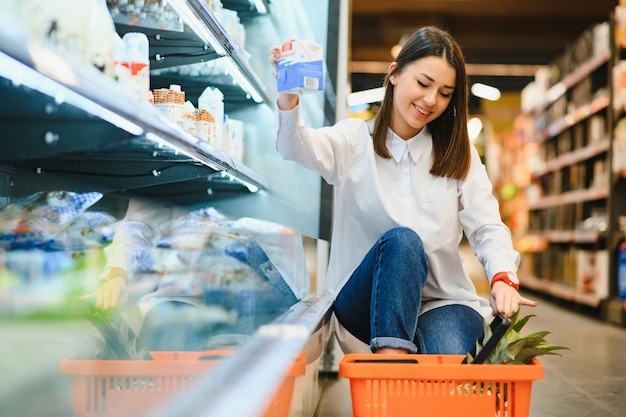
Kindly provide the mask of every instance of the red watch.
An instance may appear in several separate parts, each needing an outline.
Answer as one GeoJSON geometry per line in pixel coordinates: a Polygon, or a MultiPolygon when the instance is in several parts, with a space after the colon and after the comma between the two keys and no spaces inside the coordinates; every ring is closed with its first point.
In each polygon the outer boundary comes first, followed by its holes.
{"type": "Polygon", "coordinates": [[[495,274],[491,282],[491,287],[493,287],[493,284],[498,281],[502,281],[519,291],[519,280],[516,274],[512,272],[500,272],[495,274]]]}

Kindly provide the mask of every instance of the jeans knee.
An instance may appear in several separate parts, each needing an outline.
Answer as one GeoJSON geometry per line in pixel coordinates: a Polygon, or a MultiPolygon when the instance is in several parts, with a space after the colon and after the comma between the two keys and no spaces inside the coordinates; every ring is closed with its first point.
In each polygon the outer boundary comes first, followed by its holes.
{"type": "Polygon", "coordinates": [[[418,234],[412,229],[405,227],[396,227],[386,232],[382,237],[382,239],[387,247],[391,248],[396,254],[404,254],[413,257],[417,255],[425,258],[425,252],[422,240],[418,234]]]}
{"type": "Polygon", "coordinates": [[[413,277],[416,272],[425,282],[428,272],[428,261],[421,238],[414,230],[404,227],[396,227],[386,232],[381,238],[385,253],[391,254],[398,268],[411,271],[413,277]]]}
{"type": "Polygon", "coordinates": [[[409,228],[405,227],[396,227],[389,230],[383,235],[383,239],[384,239],[397,245],[399,249],[407,248],[413,250],[418,249],[423,250],[423,244],[421,239],[419,235],[413,230],[409,228]]]}

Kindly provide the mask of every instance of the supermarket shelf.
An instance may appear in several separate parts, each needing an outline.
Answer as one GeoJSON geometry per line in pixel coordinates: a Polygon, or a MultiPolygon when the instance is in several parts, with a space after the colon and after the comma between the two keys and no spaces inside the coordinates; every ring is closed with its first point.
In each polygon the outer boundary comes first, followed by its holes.
{"type": "Polygon", "coordinates": [[[546,94],[547,98],[535,111],[540,112],[546,109],[549,105],[553,103],[575,85],[581,81],[590,74],[605,64],[609,62],[611,56],[610,51],[591,58],[588,62],[580,66],[575,70],[549,89],[546,94]]]}
{"type": "Polygon", "coordinates": [[[602,110],[607,108],[610,102],[608,95],[607,93],[580,107],[556,121],[548,125],[544,134],[539,141],[543,142],[549,138],[554,137],[568,128],[576,124],[592,115],[597,113],[602,110]]]}
{"type": "Polygon", "coordinates": [[[248,93],[255,102],[270,102],[266,87],[248,62],[248,53],[235,42],[221,24],[214,16],[206,2],[198,0],[170,0],[169,3],[174,10],[178,12],[185,23],[220,56],[226,56],[230,59],[226,61],[233,76],[241,87],[248,93]]]}
{"type": "Polygon", "coordinates": [[[223,6],[228,9],[236,11],[240,19],[243,21],[265,14],[269,12],[270,4],[270,0],[222,0],[223,6]]]}
{"type": "Polygon", "coordinates": [[[126,33],[135,32],[139,32],[143,33],[147,36],[149,43],[150,70],[160,69],[192,64],[200,62],[207,62],[220,57],[220,55],[206,43],[201,40],[198,36],[191,32],[183,32],[157,29],[125,24],[115,23],[116,32],[123,37],[126,33]]]}
{"type": "Polygon", "coordinates": [[[543,197],[536,200],[528,202],[528,210],[534,210],[560,206],[568,204],[605,199],[609,196],[609,190],[606,188],[589,188],[591,189],[586,189],[571,191],[560,194],[543,197]]]}
{"type": "Polygon", "coordinates": [[[535,233],[530,233],[527,235],[528,239],[533,238],[541,240],[544,240],[555,243],[596,243],[607,236],[596,231],[572,230],[545,230],[535,233]]]}
{"type": "MultiPolygon", "coordinates": [[[[181,181],[208,176],[218,172],[238,181],[249,190],[266,189],[267,185],[263,177],[226,153],[186,132],[154,107],[127,93],[116,83],[95,70],[63,57],[46,45],[28,42],[0,29],[0,44],[4,45],[0,57],[0,87],[4,97],[1,116],[7,137],[21,138],[17,141],[6,140],[0,143],[0,153],[3,161],[32,168],[37,159],[69,157],[73,160],[83,160],[88,167],[90,161],[98,161],[101,155],[95,156],[99,151],[109,152],[102,157],[113,164],[108,168],[109,174],[126,166],[133,167],[136,162],[129,155],[139,155],[143,163],[155,165],[151,168],[147,167],[142,173],[162,172],[163,162],[191,165],[194,172],[189,178],[189,169],[182,178],[171,177],[170,181],[181,181]],[[196,166],[204,166],[204,172],[198,172],[196,166]]],[[[155,175],[147,175],[148,185],[156,185],[155,175]]],[[[98,170],[84,173],[93,176],[99,174],[98,170]]]]}
{"type": "Polygon", "coordinates": [[[531,276],[523,275],[520,279],[522,287],[524,287],[568,301],[593,307],[599,307],[602,300],[600,297],[592,294],[585,294],[581,293],[576,289],[570,286],[531,276]]]}
{"type": "Polygon", "coordinates": [[[550,172],[553,172],[563,168],[592,158],[605,152],[608,152],[611,142],[609,138],[605,138],[589,145],[561,155],[554,159],[547,161],[543,169],[537,170],[531,173],[532,178],[538,178],[550,172]]]}

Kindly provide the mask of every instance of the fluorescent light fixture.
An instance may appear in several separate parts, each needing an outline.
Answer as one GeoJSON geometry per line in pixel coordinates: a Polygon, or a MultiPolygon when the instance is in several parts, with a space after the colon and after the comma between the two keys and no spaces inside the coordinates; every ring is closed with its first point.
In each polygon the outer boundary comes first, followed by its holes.
{"type": "Polygon", "coordinates": [[[494,87],[485,84],[479,83],[474,83],[471,87],[471,93],[477,97],[478,97],[492,101],[497,101],[501,96],[500,90],[494,87]]]}
{"type": "Polygon", "coordinates": [[[472,117],[468,122],[468,133],[470,141],[473,142],[477,139],[483,127],[482,121],[477,117],[472,117]]]}
{"type": "Polygon", "coordinates": [[[254,3],[258,13],[261,14],[265,14],[267,13],[267,9],[264,0],[254,0],[254,3]]]}
{"type": "Polygon", "coordinates": [[[163,147],[166,147],[177,153],[184,155],[218,172],[223,178],[227,178],[231,181],[237,182],[245,186],[251,193],[255,193],[259,191],[259,187],[249,182],[239,178],[235,175],[227,172],[217,163],[210,163],[210,159],[206,158],[202,158],[192,152],[157,135],[151,132],[146,132],[145,137],[163,147]]]}
{"type": "MultiPolygon", "coordinates": [[[[78,93],[49,77],[27,66],[4,54],[0,53],[0,74],[4,77],[12,81],[16,86],[24,85],[51,97],[54,97],[56,103],[61,104],[66,103],[98,117],[124,130],[133,135],[138,136],[144,133],[143,128],[133,122],[78,93]]],[[[31,50],[31,55],[36,63],[39,57],[35,50],[31,50]]],[[[66,79],[74,78],[66,75],[66,79]]]]}
{"type": "Polygon", "coordinates": [[[249,94],[256,103],[260,103],[264,101],[260,93],[254,87],[249,80],[233,62],[230,58],[223,58],[219,60],[221,60],[225,67],[227,73],[232,77],[235,84],[238,85],[249,94]]]}
{"type": "Polygon", "coordinates": [[[210,44],[217,54],[223,56],[227,54],[222,44],[218,41],[214,35],[200,20],[189,6],[185,0],[168,0],[168,2],[172,7],[180,16],[187,25],[192,29],[194,33],[201,37],[204,41],[210,44]]]}
{"type": "Polygon", "coordinates": [[[347,103],[349,107],[357,106],[363,104],[374,103],[379,102],[383,100],[385,91],[384,87],[380,87],[372,89],[352,93],[347,96],[347,103]]]}

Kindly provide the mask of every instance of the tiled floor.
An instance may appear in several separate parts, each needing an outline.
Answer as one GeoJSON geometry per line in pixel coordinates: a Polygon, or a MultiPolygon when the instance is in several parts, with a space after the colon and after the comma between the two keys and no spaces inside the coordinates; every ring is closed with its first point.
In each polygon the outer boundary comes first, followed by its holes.
{"type": "MultiPolygon", "coordinates": [[[[552,332],[546,338],[549,342],[571,348],[558,356],[545,356],[540,359],[544,369],[543,379],[533,382],[530,417],[616,417],[626,416],[626,328],[619,327],[590,318],[581,312],[574,311],[571,306],[556,303],[533,294],[526,294],[540,302],[539,306],[535,308],[524,307],[523,313],[537,315],[529,321],[522,333],[546,330],[552,332]]],[[[338,378],[329,382],[322,396],[318,417],[352,417],[352,411],[348,379],[338,378]]]]}

